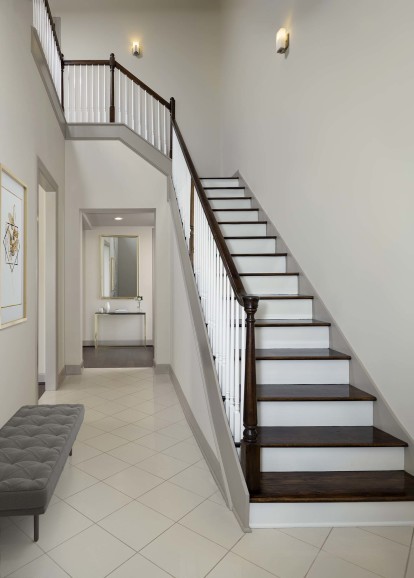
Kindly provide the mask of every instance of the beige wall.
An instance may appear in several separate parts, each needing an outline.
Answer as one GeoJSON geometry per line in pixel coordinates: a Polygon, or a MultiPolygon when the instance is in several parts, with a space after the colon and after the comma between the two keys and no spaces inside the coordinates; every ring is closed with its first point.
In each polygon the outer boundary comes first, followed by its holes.
{"type": "Polygon", "coordinates": [[[414,177],[414,116],[411,112],[414,100],[412,23],[414,19],[414,5],[411,1],[357,0],[282,0],[224,0],[222,96],[222,170],[227,176],[239,169],[255,193],[366,368],[405,427],[413,435],[414,373],[413,338],[414,251],[413,247],[414,213],[413,181],[414,177]],[[288,58],[275,54],[275,32],[285,25],[292,35],[288,58]]]}
{"type": "Polygon", "coordinates": [[[219,125],[218,121],[219,45],[219,13],[217,0],[191,0],[176,2],[166,2],[162,0],[143,0],[108,2],[100,0],[79,1],[51,0],[53,14],[61,17],[63,51],[67,59],[107,59],[112,51],[118,61],[166,99],[174,96],[176,100],[177,120],[180,125],[200,174],[215,174],[219,165],[218,137],[219,125]],[[142,55],[139,59],[131,54],[131,44],[137,38],[142,44],[142,55]]]}
{"type": "MultiPolygon", "coordinates": [[[[31,53],[31,32],[32,4],[26,0],[3,0],[0,4],[0,52],[3,56],[1,73],[0,108],[0,162],[28,185],[27,210],[27,322],[0,331],[0,365],[1,369],[0,390],[0,426],[22,405],[35,402],[37,398],[37,308],[38,304],[37,283],[37,213],[38,191],[38,157],[42,160],[59,187],[59,207],[63,211],[64,177],[64,141],[31,53]]],[[[59,337],[60,347],[59,368],[63,365],[62,332],[59,337]]],[[[63,287],[63,277],[59,285],[63,287]]],[[[62,300],[59,305],[63,311],[62,300]]]]}
{"type": "Polygon", "coordinates": [[[156,209],[155,253],[154,330],[155,362],[161,365],[170,363],[170,270],[169,241],[170,224],[167,197],[166,177],[124,145],[117,141],[66,141],[66,188],[67,192],[66,215],[66,252],[65,257],[66,279],[66,365],[79,366],[82,362],[82,339],[83,329],[82,320],[83,302],[82,261],[82,234],[81,211],[93,209],[156,209]]]}
{"type": "MultiPolygon", "coordinates": [[[[83,342],[91,342],[94,338],[94,314],[98,308],[103,307],[109,302],[112,310],[122,308],[132,311],[137,311],[136,302],[132,299],[101,299],[100,235],[133,235],[139,237],[139,293],[143,298],[141,305],[141,310],[146,312],[147,340],[151,344],[153,337],[153,306],[152,302],[153,288],[153,227],[146,226],[140,227],[124,227],[100,227],[84,231],[83,244],[84,257],[83,294],[83,342]]],[[[144,341],[144,326],[141,318],[134,316],[127,316],[123,318],[106,318],[100,322],[99,339],[106,341],[144,341]]]]}

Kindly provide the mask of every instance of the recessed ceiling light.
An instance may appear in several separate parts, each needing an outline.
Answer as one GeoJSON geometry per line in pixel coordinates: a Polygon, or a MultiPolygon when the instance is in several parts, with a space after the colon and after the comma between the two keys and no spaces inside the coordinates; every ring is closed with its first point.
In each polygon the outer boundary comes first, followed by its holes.
{"type": "Polygon", "coordinates": [[[115,217],[114,220],[118,221],[122,221],[123,219],[123,217],[115,217]]]}

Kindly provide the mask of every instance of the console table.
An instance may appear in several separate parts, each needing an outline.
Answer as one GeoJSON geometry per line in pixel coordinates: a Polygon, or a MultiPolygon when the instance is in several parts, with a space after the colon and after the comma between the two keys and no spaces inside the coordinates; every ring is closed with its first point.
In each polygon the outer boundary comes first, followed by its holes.
{"type": "MultiPolygon", "coordinates": [[[[102,312],[104,313],[96,312],[95,315],[95,331],[94,336],[95,344],[95,348],[98,348],[98,342],[99,320],[98,322],[100,316],[126,316],[130,315],[141,316],[143,320],[144,332],[144,341],[145,347],[147,346],[146,327],[146,312],[142,311],[120,312],[112,311],[114,312],[102,312]]],[[[126,346],[117,346],[120,347],[128,347],[126,346]]]]}

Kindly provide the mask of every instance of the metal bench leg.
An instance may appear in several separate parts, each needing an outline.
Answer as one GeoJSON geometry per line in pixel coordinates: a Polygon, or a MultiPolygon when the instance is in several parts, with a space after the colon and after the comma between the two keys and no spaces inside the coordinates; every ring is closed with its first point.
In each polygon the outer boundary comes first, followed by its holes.
{"type": "Polygon", "coordinates": [[[73,448],[72,448],[69,454],[69,456],[72,456],[73,452],[73,448]]]}
{"type": "Polygon", "coordinates": [[[34,542],[38,542],[39,538],[39,515],[35,515],[34,518],[34,542]]]}

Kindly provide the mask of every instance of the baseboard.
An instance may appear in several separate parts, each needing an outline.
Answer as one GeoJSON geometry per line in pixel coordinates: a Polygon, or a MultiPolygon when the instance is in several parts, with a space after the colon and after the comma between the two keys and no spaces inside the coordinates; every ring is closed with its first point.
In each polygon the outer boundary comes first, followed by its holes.
{"type": "Polygon", "coordinates": [[[42,373],[39,373],[38,376],[38,383],[41,384],[46,383],[46,374],[42,373]]]}
{"type": "Polygon", "coordinates": [[[223,479],[219,461],[207,441],[189,405],[178,380],[172,368],[170,368],[170,377],[173,384],[183,410],[184,414],[202,453],[219,488],[225,501],[227,502],[223,479]]]}
{"type": "Polygon", "coordinates": [[[168,364],[156,364],[154,361],[154,373],[157,375],[166,374],[170,374],[172,370],[170,365],[168,364]]]}
{"type": "MultiPolygon", "coordinates": [[[[99,346],[110,347],[145,347],[145,341],[143,340],[99,340],[99,346]]],[[[84,340],[83,343],[83,347],[94,347],[96,343],[92,340],[84,340]]],[[[146,345],[149,346],[153,346],[153,340],[147,340],[146,345]]]]}
{"type": "Polygon", "coordinates": [[[81,375],[83,371],[83,360],[82,363],[78,365],[66,365],[65,368],[65,375],[81,375]]]}

